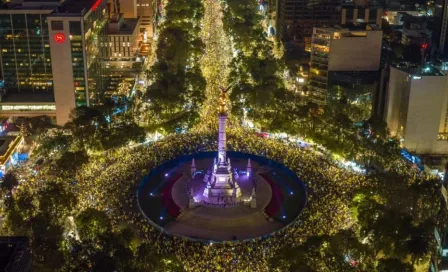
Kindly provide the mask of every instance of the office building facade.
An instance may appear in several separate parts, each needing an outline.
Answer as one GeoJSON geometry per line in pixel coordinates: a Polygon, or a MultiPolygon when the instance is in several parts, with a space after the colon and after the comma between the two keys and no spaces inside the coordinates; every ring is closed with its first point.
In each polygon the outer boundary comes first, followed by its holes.
{"type": "Polygon", "coordinates": [[[109,59],[113,58],[114,59],[130,59],[134,58],[138,50],[139,42],[141,41],[140,28],[140,18],[124,18],[124,14],[115,14],[110,20],[108,24],[108,43],[102,43],[101,47],[106,50],[101,54],[109,59]]]}
{"type": "MultiPolygon", "coordinates": [[[[102,103],[103,99],[117,92],[116,78],[135,79],[138,73],[142,74],[142,68],[146,58],[140,54],[144,35],[140,26],[142,19],[137,14],[137,1],[122,0],[121,9],[134,18],[125,18],[124,14],[115,12],[120,10],[120,2],[103,0],[18,0],[1,6],[0,12],[0,95],[0,117],[11,117],[48,115],[56,119],[57,123],[62,125],[69,121],[70,112],[77,106],[94,106],[102,103]],[[9,94],[26,94],[20,97],[9,94]]],[[[145,4],[145,12],[153,9],[145,4]]]]}
{"type": "Polygon", "coordinates": [[[411,152],[419,154],[448,154],[448,76],[443,74],[434,67],[426,67],[420,71],[417,69],[403,69],[391,67],[385,105],[385,120],[392,135],[397,137],[401,140],[404,147],[411,152]]]}
{"type": "MultiPolygon", "coordinates": [[[[382,36],[382,31],[373,29],[369,30],[355,30],[331,28],[314,28],[313,37],[311,47],[311,54],[309,82],[310,101],[320,104],[325,104],[329,87],[329,75],[339,72],[344,72],[345,77],[349,73],[353,73],[352,77],[356,77],[357,74],[364,78],[366,72],[374,72],[378,75],[381,54],[382,36]]],[[[348,81],[356,81],[354,78],[348,81]]]]}
{"type": "Polygon", "coordinates": [[[434,21],[434,28],[432,33],[432,37],[438,54],[442,56],[447,57],[448,53],[448,0],[435,0],[434,21]]]}
{"type": "Polygon", "coordinates": [[[341,19],[341,10],[342,0],[336,0],[320,1],[316,0],[278,0],[277,9],[277,21],[276,26],[278,38],[286,42],[292,42],[309,51],[313,29],[314,26],[323,26],[330,27],[340,23],[341,19]]]}
{"type": "Polygon", "coordinates": [[[91,106],[99,104],[102,101],[104,80],[103,75],[103,69],[101,50],[101,43],[107,43],[107,23],[108,17],[106,0],[98,0],[94,1],[84,0],[72,0],[64,3],[59,12],[55,12],[48,17],[49,32],[53,74],[54,90],[56,105],[57,124],[63,124],[68,121],[70,111],[77,106],[91,106]]]}
{"type": "Polygon", "coordinates": [[[35,10],[22,7],[14,9],[0,9],[0,75],[4,82],[4,90],[8,93],[25,93],[29,92],[52,93],[53,89],[50,49],[49,41],[48,24],[47,18],[53,9],[37,9],[35,10]]]}

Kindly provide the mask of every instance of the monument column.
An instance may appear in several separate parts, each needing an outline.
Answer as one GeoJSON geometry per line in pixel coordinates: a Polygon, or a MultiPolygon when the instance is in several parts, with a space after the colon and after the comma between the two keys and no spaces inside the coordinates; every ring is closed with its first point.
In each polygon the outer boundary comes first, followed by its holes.
{"type": "Polygon", "coordinates": [[[218,152],[219,164],[223,164],[226,163],[226,128],[227,114],[223,113],[219,113],[219,123],[218,142],[218,152]]]}

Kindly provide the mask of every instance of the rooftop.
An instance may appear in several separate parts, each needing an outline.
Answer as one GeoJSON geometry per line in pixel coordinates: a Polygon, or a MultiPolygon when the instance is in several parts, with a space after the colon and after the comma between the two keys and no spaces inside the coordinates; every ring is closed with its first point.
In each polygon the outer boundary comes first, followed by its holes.
{"type": "Polygon", "coordinates": [[[17,10],[53,10],[57,8],[62,2],[62,0],[23,0],[21,1],[16,1],[12,3],[8,3],[3,5],[0,5],[0,10],[12,11],[17,10]]]}
{"type": "MultiPolygon", "coordinates": [[[[5,156],[8,150],[13,144],[17,136],[0,136],[0,158],[5,156]]],[[[4,161],[2,160],[1,160],[2,162],[4,161]]]]}
{"type": "Polygon", "coordinates": [[[429,64],[425,65],[423,69],[422,68],[420,73],[420,67],[411,66],[407,66],[403,64],[401,65],[396,65],[395,68],[415,76],[444,76],[444,74],[435,67],[433,65],[429,64]]]}
{"type": "MultiPolygon", "coordinates": [[[[137,26],[140,19],[138,18],[126,18],[122,19],[120,27],[118,28],[109,27],[108,35],[131,35],[133,34],[135,29],[137,26]]],[[[115,23],[119,23],[117,22],[112,22],[115,23]]]]}
{"type": "Polygon", "coordinates": [[[100,4],[100,3],[105,0],[66,0],[59,9],[59,12],[54,14],[61,15],[61,13],[76,14],[83,14],[87,12],[88,10],[93,9],[100,4]]]}
{"type": "Polygon", "coordinates": [[[367,24],[359,24],[361,25],[356,25],[344,26],[343,28],[339,26],[329,27],[314,27],[317,29],[330,32],[350,33],[354,33],[359,32],[359,33],[363,32],[363,33],[371,31],[383,31],[377,25],[367,24]]]}
{"type": "Polygon", "coordinates": [[[27,2],[40,3],[44,3],[42,4],[49,3],[59,3],[63,1],[61,0],[23,0],[23,2],[27,2]]]}

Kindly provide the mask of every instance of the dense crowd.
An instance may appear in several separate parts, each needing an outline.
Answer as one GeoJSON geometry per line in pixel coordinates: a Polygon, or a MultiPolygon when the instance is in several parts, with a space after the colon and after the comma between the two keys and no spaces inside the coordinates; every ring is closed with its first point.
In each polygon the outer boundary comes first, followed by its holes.
{"type": "Polygon", "coordinates": [[[131,148],[127,147],[107,152],[93,163],[86,164],[84,168],[78,172],[78,190],[80,202],[78,209],[82,210],[91,207],[107,211],[115,224],[128,223],[138,230],[143,241],[151,242],[162,253],[175,254],[183,263],[188,271],[213,271],[217,269],[231,270],[236,269],[246,271],[267,271],[267,260],[280,245],[303,243],[309,236],[335,233],[342,229],[349,228],[352,222],[348,206],[355,190],[367,184],[366,176],[347,171],[339,166],[331,158],[308,149],[304,149],[293,143],[271,139],[263,139],[250,132],[240,129],[228,131],[227,148],[231,150],[260,155],[282,163],[297,173],[307,186],[308,201],[303,212],[296,221],[287,228],[266,237],[240,242],[214,243],[204,244],[166,235],[153,228],[142,215],[138,208],[136,193],[141,180],[153,167],[182,155],[214,150],[217,146],[216,133],[210,132],[173,135],[152,144],[131,148]]]}

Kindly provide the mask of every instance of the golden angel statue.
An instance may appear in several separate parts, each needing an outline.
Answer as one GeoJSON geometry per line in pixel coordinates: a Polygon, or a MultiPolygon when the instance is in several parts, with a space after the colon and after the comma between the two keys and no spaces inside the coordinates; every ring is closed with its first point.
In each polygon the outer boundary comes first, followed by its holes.
{"type": "Polygon", "coordinates": [[[218,104],[219,102],[219,113],[224,114],[226,114],[226,103],[227,99],[226,94],[230,89],[233,86],[230,86],[226,88],[222,87],[219,87],[221,91],[221,95],[218,104]]]}

